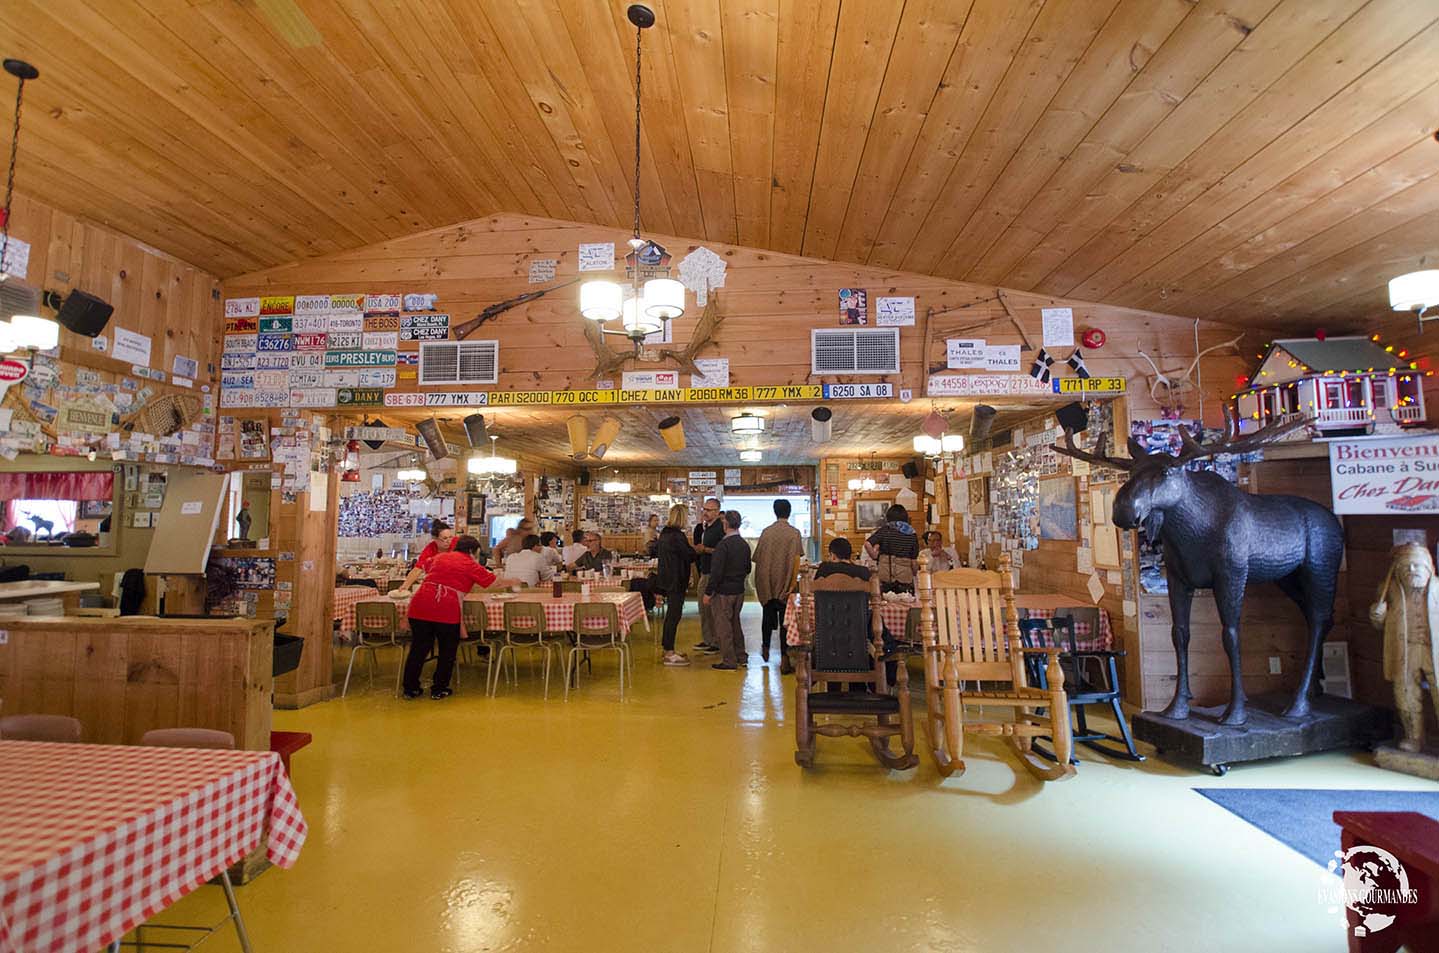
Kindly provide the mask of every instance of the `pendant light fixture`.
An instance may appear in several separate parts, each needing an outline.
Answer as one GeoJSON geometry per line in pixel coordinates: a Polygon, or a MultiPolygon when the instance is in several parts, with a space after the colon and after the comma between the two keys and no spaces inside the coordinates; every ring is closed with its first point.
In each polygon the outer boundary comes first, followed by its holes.
{"type": "Polygon", "coordinates": [[[668,260],[664,248],[641,237],[641,64],[643,31],[655,25],[655,13],[644,4],[631,4],[627,10],[627,17],[636,29],[635,98],[635,141],[633,231],[630,240],[631,280],[628,286],[610,279],[593,279],[582,283],[580,291],[580,311],[583,317],[601,324],[620,319],[622,330],[601,329],[603,333],[624,336],[632,341],[637,353],[646,336],[663,331],[665,321],[682,316],[685,311],[684,285],[673,277],[655,276],[641,282],[641,267],[658,267],[668,260]]]}
{"type": "Polygon", "coordinates": [[[467,462],[467,471],[471,474],[478,475],[497,476],[514,475],[517,471],[517,461],[511,458],[499,457],[496,452],[497,435],[489,434],[492,452],[490,457],[476,456],[470,458],[467,462]]]}
{"type": "Polygon", "coordinates": [[[41,294],[5,271],[3,265],[9,250],[15,176],[17,163],[24,84],[39,77],[38,70],[30,64],[17,59],[4,59],[3,64],[5,71],[18,79],[11,147],[7,171],[4,200],[3,217],[0,221],[0,323],[9,322],[8,333],[0,330],[0,345],[10,342],[10,351],[19,348],[50,350],[59,343],[59,326],[55,321],[41,316],[41,294]]]}

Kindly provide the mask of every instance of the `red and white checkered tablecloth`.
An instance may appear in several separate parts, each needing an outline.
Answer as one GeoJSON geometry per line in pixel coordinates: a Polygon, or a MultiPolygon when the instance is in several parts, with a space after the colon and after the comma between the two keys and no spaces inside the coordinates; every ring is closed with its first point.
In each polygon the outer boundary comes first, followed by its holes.
{"type": "MultiPolygon", "coordinates": [[[[586,597],[578,593],[567,593],[557,599],[543,589],[530,593],[513,594],[513,599],[496,597],[507,593],[470,593],[465,597],[466,602],[480,602],[485,603],[488,629],[498,631],[504,627],[504,605],[506,601],[537,602],[543,605],[548,629],[568,632],[574,628],[574,605],[579,602],[609,602],[617,605],[617,614],[623,631],[627,634],[634,623],[643,621],[648,624],[643,598],[639,593],[601,590],[592,588],[592,594],[586,597]]],[[[406,615],[408,597],[393,599],[386,597],[377,598],[372,594],[368,601],[392,602],[396,604],[402,627],[407,627],[406,615]]]]}
{"type": "Polygon", "coordinates": [[[380,599],[380,593],[373,587],[339,587],[334,590],[333,617],[338,624],[340,633],[347,638],[353,635],[356,626],[354,606],[359,602],[380,599]]]}
{"type": "MultiPolygon", "coordinates": [[[[1080,651],[1106,651],[1111,648],[1113,636],[1107,611],[1101,608],[1098,612],[1100,630],[1097,636],[1091,632],[1093,627],[1088,622],[1076,620],[1074,625],[1076,645],[1080,651]]],[[[918,605],[886,600],[881,603],[881,615],[883,622],[895,639],[903,639],[908,613],[918,605]]],[[[789,601],[784,619],[787,644],[798,645],[802,642],[799,621],[799,595],[795,594],[789,601]]],[[[1015,597],[1021,618],[1051,618],[1057,610],[1053,608],[1031,608],[1023,605],[1024,595],[1015,597]]]]}
{"type": "MultiPolygon", "coordinates": [[[[593,591],[588,597],[575,593],[568,593],[558,598],[548,595],[517,595],[513,601],[537,602],[543,605],[547,627],[552,630],[567,631],[574,629],[574,605],[580,602],[608,602],[616,605],[621,628],[626,634],[634,623],[646,620],[643,599],[639,593],[593,591]]],[[[504,603],[509,600],[483,594],[470,596],[468,600],[483,601],[486,607],[489,628],[497,631],[504,626],[504,603]]]]}
{"type": "Polygon", "coordinates": [[[268,859],[282,868],[294,865],[308,831],[278,754],[266,752],[0,741],[0,953],[66,953],[101,949],[241,859],[265,839],[268,859]]]}

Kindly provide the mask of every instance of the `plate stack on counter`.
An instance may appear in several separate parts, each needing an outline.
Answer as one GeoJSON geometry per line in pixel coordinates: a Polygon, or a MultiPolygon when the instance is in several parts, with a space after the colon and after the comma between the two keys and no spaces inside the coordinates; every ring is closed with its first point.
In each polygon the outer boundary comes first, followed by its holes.
{"type": "Polygon", "coordinates": [[[23,603],[28,616],[59,617],[65,615],[62,597],[44,597],[27,600],[23,603]]]}

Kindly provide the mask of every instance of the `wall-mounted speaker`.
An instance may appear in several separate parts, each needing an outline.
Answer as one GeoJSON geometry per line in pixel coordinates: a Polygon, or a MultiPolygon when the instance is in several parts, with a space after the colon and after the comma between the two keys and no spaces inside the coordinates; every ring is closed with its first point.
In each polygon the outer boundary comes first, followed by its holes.
{"type": "Polygon", "coordinates": [[[1059,408],[1056,412],[1056,418],[1063,429],[1069,432],[1077,433],[1087,429],[1089,420],[1089,411],[1082,403],[1074,402],[1059,408]]]}
{"type": "Polygon", "coordinates": [[[919,476],[921,472],[921,468],[916,461],[908,461],[902,465],[901,471],[904,477],[908,479],[913,479],[919,476]]]}
{"type": "Polygon", "coordinates": [[[487,436],[487,430],[483,415],[479,414],[470,414],[463,419],[463,425],[467,440],[472,448],[482,447],[485,443],[487,436]]]}
{"type": "MultiPolygon", "coordinates": [[[[59,324],[73,332],[93,339],[105,328],[114,310],[112,305],[83,291],[75,290],[66,295],[56,310],[56,319],[59,324]]],[[[47,296],[47,303],[53,307],[56,296],[51,292],[47,296]]]]}
{"type": "Polygon", "coordinates": [[[992,406],[980,404],[975,406],[972,413],[970,425],[969,443],[972,447],[989,437],[998,411],[992,406]]]}
{"type": "Polygon", "coordinates": [[[591,481],[589,470],[582,470],[578,479],[579,486],[589,486],[591,481]]]}

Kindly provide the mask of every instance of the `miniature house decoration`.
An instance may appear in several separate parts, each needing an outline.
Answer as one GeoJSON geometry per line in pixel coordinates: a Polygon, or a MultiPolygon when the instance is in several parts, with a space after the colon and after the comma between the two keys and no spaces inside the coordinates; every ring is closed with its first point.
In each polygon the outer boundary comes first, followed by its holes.
{"type": "MultiPolygon", "coordinates": [[[[1358,336],[1275,340],[1262,357],[1258,371],[1235,397],[1241,433],[1252,432],[1272,423],[1308,416],[1318,437],[1346,437],[1396,434],[1406,427],[1422,424],[1426,417],[1422,382],[1427,373],[1410,360],[1407,350],[1381,345],[1377,334],[1369,338],[1358,336]]],[[[1296,438],[1304,439],[1303,430],[1296,432],[1296,438]]]]}

